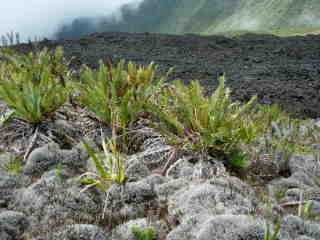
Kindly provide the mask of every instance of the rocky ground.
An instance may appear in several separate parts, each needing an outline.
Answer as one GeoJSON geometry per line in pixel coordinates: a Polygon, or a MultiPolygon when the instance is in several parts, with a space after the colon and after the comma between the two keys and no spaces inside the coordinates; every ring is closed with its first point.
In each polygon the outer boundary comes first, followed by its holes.
{"type": "MultiPolygon", "coordinates": [[[[130,137],[135,146],[126,159],[126,173],[128,180],[124,186],[113,185],[106,193],[94,188],[83,192],[85,186],[80,183],[79,178],[86,171],[95,172],[94,164],[81,142],[84,136],[91,139],[93,148],[99,145],[101,126],[88,116],[84,108],[68,105],[58,111],[53,121],[40,126],[41,134],[34,145],[22,137],[12,135],[29,127],[22,125],[22,129],[3,128],[0,133],[5,141],[0,144],[0,240],[135,240],[132,231],[133,226],[154,227],[158,240],[265,240],[268,224],[271,232],[275,231],[279,222],[281,229],[275,240],[320,240],[320,154],[292,155],[287,162],[282,156],[253,163],[246,172],[234,174],[225,167],[222,160],[188,153],[177,153],[173,147],[166,144],[160,135],[142,124],[130,137]],[[63,139],[67,144],[57,144],[47,140],[44,136],[63,139]],[[22,156],[30,144],[33,150],[17,163],[16,156],[22,156]],[[161,171],[170,159],[171,164],[165,173],[161,171]]],[[[276,101],[282,103],[301,116],[319,116],[319,104],[318,98],[320,66],[320,36],[312,36],[281,39],[269,36],[245,36],[238,39],[229,39],[221,37],[174,36],[142,34],[107,33],[94,35],[77,41],[41,42],[47,46],[63,45],[68,56],[76,56],[73,62],[75,69],[85,62],[94,66],[99,58],[128,59],[141,63],[147,63],[153,60],[160,65],[162,72],[171,66],[178,67],[174,76],[185,79],[198,78],[211,90],[215,85],[214,77],[222,71],[227,73],[236,98],[245,99],[256,92],[262,102],[276,101]]],[[[4,113],[9,110],[0,102],[0,111],[4,113]]],[[[29,45],[20,45],[21,50],[29,50],[29,45]]],[[[315,142],[312,148],[320,150],[320,144],[315,142]]],[[[110,129],[104,128],[105,135],[110,134],[110,129]]],[[[10,126],[21,126],[19,122],[10,126]]],[[[314,120],[316,126],[320,123],[314,120]]]]}
{"type": "MultiPolygon", "coordinates": [[[[84,63],[95,67],[98,60],[111,58],[115,62],[121,59],[132,60],[138,63],[147,64],[153,61],[158,64],[163,72],[174,66],[176,71],[171,78],[180,78],[186,81],[197,78],[211,92],[217,84],[217,75],[222,72],[226,73],[228,80],[228,84],[233,90],[233,97],[242,100],[248,100],[250,96],[257,94],[261,103],[280,103],[288,110],[295,113],[298,117],[306,116],[314,118],[320,116],[320,43],[320,35],[315,35],[281,38],[270,35],[253,35],[249,34],[234,38],[228,38],[217,36],[204,37],[193,35],[180,36],[143,33],[139,34],[117,33],[99,33],[77,40],[69,40],[57,42],[47,41],[40,43],[40,47],[46,46],[51,47],[61,45],[65,48],[66,55],[75,57],[73,61],[74,66],[79,66],[84,63]]],[[[29,51],[31,47],[22,44],[18,49],[29,51]]]]}
{"type": "Polygon", "coordinates": [[[165,176],[159,174],[159,170],[172,156],[173,148],[165,144],[160,136],[145,127],[135,138],[140,144],[136,153],[129,155],[126,163],[128,180],[124,187],[114,185],[105,193],[93,188],[87,191],[82,191],[84,187],[79,183],[79,175],[87,171],[96,171],[93,164],[81,143],[69,149],[61,149],[57,144],[51,143],[34,149],[23,164],[20,172],[8,171],[7,167],[12,158],[9,153],[1,153],[0,158],[0,240],[24,239],[29,240],[104,240],[108,239],[121,240],[134,239],[131,228],[138,225],[142,228],[151,226],[156,230],[157,239],[178,240],[244,240],[264,240],[267,224],[273,229],[278,220],[282,227],[277,239],[286,240],[320,240],[320,166],[319,157],[312,155],[293,155],[284,170],[290,174],[275,178],[267,183],[261,190],[246,180],[230,175],[219,159],[204,159],[196,155],[178,154],[176,163],[170,167],[165,176]],[[310,208],[305,208],[307,201],[310,208]]]}

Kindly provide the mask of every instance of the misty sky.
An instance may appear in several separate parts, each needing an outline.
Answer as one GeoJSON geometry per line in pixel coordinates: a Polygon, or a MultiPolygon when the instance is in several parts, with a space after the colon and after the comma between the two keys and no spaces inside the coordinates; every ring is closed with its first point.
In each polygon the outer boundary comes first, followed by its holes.
{"type": "Polygon", "coordinates": [[[22,38],[25,39],[36,36],[41,37],[48,37],[52,36],[61,24],[70,22],[74,19],[82,16],[91,17],[112,14],[116,14],[122,4],[129,3],[138,3],[142,0],[1,0],[2,2],[0,6],[1,10],[0,17],[0,35],[4,34],[11,31],[19,32],[22,38]]]}

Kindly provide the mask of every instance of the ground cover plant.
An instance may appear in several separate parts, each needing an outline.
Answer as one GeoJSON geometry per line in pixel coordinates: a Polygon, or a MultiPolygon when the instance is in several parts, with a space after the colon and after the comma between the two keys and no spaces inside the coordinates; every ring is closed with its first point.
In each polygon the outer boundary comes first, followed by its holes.
{"type": "Polygon", "coordinates": [[[40,51],[34,51],[27,54],[18,53],[9,48],[2,48],[0,54],[0,90],[1,110],[2,112],[0,128],[1,136],[1,144],[0,148],[7,149],[19,155],[24,155],[24,161],[35,146],[39,146],[52,141],[57,142],[62,145],[73,140],[65,132],[58,129],[53,123],[57,118],[57,113],[68,100],[72,90],[71,84],[72,72],[69,66],[69,62],[65,59],[62,47],[57,47],[53,52],[45,48],[40,51]]]}
{"type": "Polygon", "coordinates": [[[80,97],[80,102],[95,114],[96,118],[105,123],[110,125],[113,117],[117,115],[118,119],[116,128],[121,131],[125,130],[139,118],[145,111],[145,105],[153,96],[155,89],[161,86],[161,83],[164,82],[165,78],[158,78],[156,75],[157,66],[152,63],[148,67],[139,66],[131,62],[126,65],[124,61],[119,62],[114,68],[110,63],[106,65],[101,60],[97,72],[87,67],[83,68],[80,78],[81,82],[80,87],[81,96],[80,97]]]}
{"type": "Polygon", "coordinates": [[[135,227],[132,227],[132,232],[135,238],[135,240],[154,240],[156,239],[156,235],[155,230],[151,227],[150,227],[143,229],[137,226],[133,226],[135,227]]]}
{"type": "Polygon", "coordinates": [[[8,53],[2,54],[0,88],[0,109],[5,113],[0,118],[0,141],[6,136],[18,136],[9,139],[0,161],[1,173],[4,177],[0,184],[9,184],[9,191],[3,193],[7,196],[0,204],[0,208],[10,206],[11,197],[15,201],[11,208],[32,217],[35,222],[31,227],[30,239],[41,237],[47,227],[59,235],[64,226],[100,231],[108,236],[128,234],[136,239],[163,239],[174,236],[180,229],[194,228],[191,217],[198,221],[206,220],[195,232],[205,240],[207,229],[216,227],[220,221],[235,222],[234,228],[257,229],[262,239],[278,239],[286,229],[286,214],[290,212],[303,220],[314,221],[314,205],[319,185],[319,168],[312,166],[319,163],[319,155],[313,157],[316,143],[320,142],[319,123],[315,120],[301,120],[293,118],[278,106],[258,105],[255,96],[244,102],[233,101],[231,91],[227,86],[228,82],[223,75],[218,80],[218,85],[213,94],[207,95],[198,81],[192,81],[187,85],[180,81],[166,82],[167,76],[158,76],[156,64],[145,67],[122,61],[115,66],[101,62],[97,70],[85,66],[81,69],[80,78],[71,82],[71,69],[62,63],[64,59],[61,48],[54,51],[45,50],[27,55],[8,53]],[[81,135],[67,148],[50,142],[55,140],[54,132],[62,121],[63,131],[67,132],[77,128],[84,115],[97,123],[92,129],[102,140],[86,135],[87,124],[79,128],[81,135]],[[262,175],[267,171],[267,165],[257,163],[262,155],[270,155],[263,160],[285,169],[286,173],[279,173],[279,169],[272,168],[270,178],[260,182],[253,178],[253,174],[262,175]],[[23,154],[12,154],[5,158],[9,144],[15,146],[18,141],[27,143],[29,147],[21,149],[23,154]],[[129,141],[143,142],[138,150],[119,140],[125,134],[129,141]],[[150,132],[137,139],[141,136],[127,134],[136,130],[137,124],[150,132]],[[48,142],[34,142],[41,138],[44,133],[48,142]],[[284,218],[283,224],[276,224],[279,217],[284,218]],[[295,183],[304,182],[308,178],[307,183],[301,187],[295,183]],[[56,99],[60,93],[64,96],[61,102],[56,99]],[[22,184],[12,187],[21,178],[22,184]],[[35,233],[34,229],[41,229],[41,233],[35,233]],[[57,222],[52,225],[51,216],[57,222]],[[40,227],[38,221],[47,224],[40,227]],[[287,210],[288,206],[299,209],[287,210]],[[103,126],[109,130],[106,135],[103,126]],[[292,156],[298,153],[303,156],[292,156]]]}
{"type": "Polygon", "coordinates": [[[182,148],[183,149],[207,153],[213,156],[224,159],[229,159],[231,164],[238,167],[244,167],[246,164],[246,159],[245,152],[241,150],[241,145],[249,144],[259,135],[257,123],[253,117],[254,107],[256,97],[253,97],[248,103],[233,102],[230,97],[230,91],[225,85],[225,76],[219,77],[219,85],[215,92],[209,97],[205,96],[203,89],[197,81],[192,82],[187,86],[180,82],[166,88],[156,103],[149,106],[155,117],[159,119],[158,129],[162,132],[169,142],[182,148]]]}
{"type": "Polygon", "coordinates": [[[77,100],[91,112],[97,120],[110,126],[117,136],[125,133],[139,118],[152,116],[157,120],[150,124],[161,132],[169,143],[182,149],[204,153],[225,160],[236,167],[246,167],[250,157],[250,150],[246,147],[258,139],[264,138],[259,143],[262,152],[273,154],[280,148],[287,158],[294,152],[306,150],[313,133],[309,130],[302,131],[300,120],[293,120],[276,106],[257,105],[255,96],[245,103],[230,100],[230,90],[226,85],[226,80],[223,75],[218,79],[219,84],[212,96],[206,96],[198,81],[192,81],[188,86],[177,80],[174,84],[165,84],[168,75],[162,77],[157,76],[157,66],[152,63],[146,67],[121,61],[115,66],[109,63],[105,64],[101,60],[97,71],[85,66],[81,70],[80,83],[70,85],[71,71],[64,57],[62,48],[58,48],[52,53],[45,49],[41,51],[25,55],[16,53],[6,48],[2,54],[3,61],[0,66],[0,97],[11,110],[9,115],[3,118],[2,124],[13,118],[17,118],[31,125],[36,125],[54,116],[55,112],[67,101],[72,87],[75,91],[79,91],[80,95],[77,100]],[[310,137],[309,141],[305,141],[306,135],[310,137]]]}
{"type": "Polygon", "coordinates": [[[15,117],[19,118],[31,124],[38,124],[44,120],[51,117],[55,112],[58,109],[66,102],[69,95],[69,90],[67,83],[71,77],[71,73],[64,58],[62,48],[56,48],[54,55],[45,49],[39,52],[22,55],[13,52],[9,50],[5,51],[2,56],[5,60],[1,62],[0,69],[0,99],[3,100],[14,113],[15,117]]]}

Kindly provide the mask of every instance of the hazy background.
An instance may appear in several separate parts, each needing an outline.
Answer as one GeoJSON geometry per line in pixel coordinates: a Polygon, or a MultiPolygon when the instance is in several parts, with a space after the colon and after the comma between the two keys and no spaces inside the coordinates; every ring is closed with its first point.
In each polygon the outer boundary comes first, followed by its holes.
{"type": "Polygon", "coordinates": [[[40,37],[44,37],[51,38],[53,35],[62,25],[69,24],[78,17],[86,17],[90,18],[95,17],[102,17],[111,16],[117,19],[121,18],[120,9],[124,4],[132,4],[133,9],[143,0],[2,0],[1,4],[0,23],[0,35],[2,35],[12,31],[19,32],[22,39],[25,40],[29,38],[40,37]]]}
{"type": "Polygon", "coordinates": [[[285,36],[315,33],[320,33],[320,0],[231,0],[109,0],[1,0],[0,25],[0,36],[12,31],[20,33],[22,40],[38,38],[61,39],[75,39],[96,32],[150,32],[180,34],[190,33],[203,34],[216,34],[235,35],[247,32],[262,33],[268,33],[285,36]]]}

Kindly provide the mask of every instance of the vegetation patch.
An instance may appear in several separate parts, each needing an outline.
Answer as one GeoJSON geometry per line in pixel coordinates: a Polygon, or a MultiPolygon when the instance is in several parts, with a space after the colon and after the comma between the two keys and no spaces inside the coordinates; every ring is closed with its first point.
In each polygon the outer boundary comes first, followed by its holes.
{"type": "Polygon", "coordinates": [[[40,52],[21,55],[7,51],[1,56],[5,59],[0,66],[0,97],[9,107],[13,111],[15,116],[31,124],[38,124],[47,119],[53,116],[56,111],[67,101],[70,91],[68,86],[71,75],[68,65],[64,59],[62,48],[57,48],[54,54],[51,54],[45,49],[40,52]]]}
{"type": "MultiPolygon", "coordinates": [[[[48,197],[54,207],[57,201],[61,201],[61,206],[71,204],[65,209],[72,212],[83,204],[92,206],[92,214],[96,215],[96,209],[102,210],[102,219],[97,219],[97,223],[114,231],[122,221],[146,217],[148,223],[160,222],[171,234],[188,222],[188,227],[201,226],[192,218],[198,218],[198,214],[212,215],[212,221],[216,217],[232,222],[239,209],[267,221],[264,234],[264,239],[277,240],[282,233],[278,218],[290,207],[298,208],[298,216],[311,221],[318,218],[314,215],[314,196],[303,199],[303,188],[298,202],[291,199],[301,190],[289,177],[301,177],[316,186],[317,169],[313,167],[319,159],[316,143],[320,143],[319,124],[314,120],[300,120],[293,118],[276,105],[259,105],[255,96],[243,102],[233,100],[224,75],[218,77],[218,86],[211,95],[207,95],[198,81],[192,81],[187,85],[178,80],[173,83],[166,82],[167,76],[157,76],[157,65],[140,66],[122,61],[115,66],[100,61],[98,69],[92,69],[87,66],[82,67],[79,79],[72,81],[72,73],[60,47],[53,52],[44,50],[26,55],[16,54],[5,48],[0,66],[0,105],[5,114],[0,119],[1,147],[7,150],[10,144],[15,148],[20,141],[26,143],[11,160],[3,166],[13,179],[29,173],[23,171],[25,166],[38,168],[42,175],[40,179],[31,179],[40,182],[21,189],[26,206],[33,202],[28,192],[41,185],[41,194],[51,194],[46,177],[58,182],[57,191],[68,192],[65,200],[48,197]],[[157,133],[157,142],[161,138],[166,140],[159,145],[169,146],[164,165],[162,161],[157,163],[164,171],[151,167],[150,150],[156,159],[151,138],[144,142],[144,149],[131,151],[128,141],[121,141],[124,135],[126,140],[139,141],[130,135],[137,124],[157,133]],[[264,182],[248,181],[262,190],[266,197],[265,204],[256,204],[256,192],[248,185],[228,172],[225,166],[238,170],[246,175],[262,178],[264,182]],[[87,139],[84,128],[76,129],[84,111],[89,113],[92,120],[99,123],[93,130],[102,140],[87,139]],[[49,142],[59,142],[58,151],[42,148],[31,157],[30,152],[37,146],[41,146],[49,142]],[[299,160],[304,161],[310,171],[300,170],[296,165],[299,160]],[[314,158],[294,158],[293,154],[311,154],[314,158]],[[166,176],[157,175],[174,168],[172,175],[166,176]],[[71,179],[80,179],[81,186],[73,186],[71,179]],[[66,141],[71,146],[69,150],[59,148],[66,141]],[[273,187],[273,180],[279,176],[279,186],[273,187]],[[109,135],[105,136],[102,126],[109,128],[109,135]],[[72,138],[73,131],[80,132],[80,137],[72,138]],[[55,176],[48,171],[55,168],[55,176]],[[265,192],[267,183],[271,193],[265,192]],[[44,167],[38,166],[43,158],[44,167]],[[130,171],[138,175],[131,178],[130,171]],[[99,191],[87,191],[95,187],[99,191]],[[82,139],[82,145],[76,144],[82,139]],[[110,213],[106,220],[105,213],[110,213]],[[286,187],[281,184],[282,179],[286,187]]],[[[156,240],[157,234],[154,228],[142,229],[135,227],[129,230],[136,240],[156,240]]],[[[18,183],[8,181],[8,188],[18,183]]],[[[7,201],[0,203],[6,207],[7,201]]],[[[313,188],[308,189],[314,194],[313,188]]]]}
{"type": "Polygon", "coordinates": [[[205,96],[202,88],[198,81],[191,82],[189,86],[185,86],[182,82],[178,82],[174,85],[167,87],[163,92],[158,101],[154,104],[150,105],[150,110],[159,121],[158,128],[163,134],[167,138],[168,142],[188,151],[193,151],[206,153],[217,158],[227,160],[231,165],[242,168],[246,166],[246,153],[242,146],[250,143],[255,140],[259,133],[259,129],[256,121],[253,117],[253,111],[256,98],[254,96],[248,103],[233,102],[230,97],[230,91],[225,85],[225,76],[219,78],[219,85],[215,92],[209,97],[205,96]]]}
{"type": "Polygon", "coordinates": [[[125,68],[125,62],[121,61],[114,68],[111,64],[105,65],[101,60],[98,71],[94,71],[88,67],[84,67],[80,77],[81,83],[79,87],[81,92],[80,102],[90,110],[101,121],[110,125],[113,117],[117,115],[117,129],[122,130],[126,129],[137,120],[145,111],[146,103],[152,98],[155,91],[165,79],[163,78],[157,78],[155,74],[157,68],[153,63],[146,67],[138,66],[130,61],[125,68]]]}

